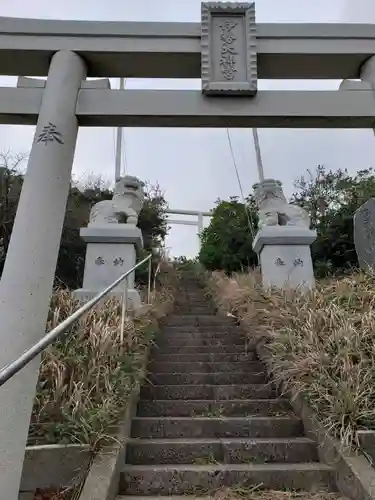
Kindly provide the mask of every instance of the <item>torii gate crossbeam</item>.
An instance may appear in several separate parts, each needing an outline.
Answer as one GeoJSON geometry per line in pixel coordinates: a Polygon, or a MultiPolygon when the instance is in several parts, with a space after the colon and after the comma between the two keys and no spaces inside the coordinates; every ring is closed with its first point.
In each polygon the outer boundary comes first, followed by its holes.
{"type": "MultiPolygon", "coordinates": [[[[201,78],[201,23],[165,22],[115,22],[25,19],[19,18],[0,18],[0,66],[2,74],[15,75],[47,76],[52,55],[59,50],[71,50],[83,57],[87,64],[89,77],[177,78],[201,78]]],[[[269,24],[257,24],[258,79],[342,79],[359,77],[359,67],[374,54],[375,31],[372,24],[307,24],[287,23],[269,24]]]]}
{"type": "MultiPolygon", "coordinates": [[[[375,101],[371,90],[350,93],[350,100],[347,91],[261,91],[252,99],[239,100],[234,97],[227,97],[223,100],[207,101],[200,91],[190,90],[130,90],[88,89],[82,88],[78,94],[76,113],[80,126],[103,127],[225,127],[230,123],[232,127],[240,128],[265,127],[312,128],[371,128],[375,122],[375,101]]],[[[0,88],[0,123],[23,125],[36,125],[38,118],[44,93],[44,88],[0,88]]]]}

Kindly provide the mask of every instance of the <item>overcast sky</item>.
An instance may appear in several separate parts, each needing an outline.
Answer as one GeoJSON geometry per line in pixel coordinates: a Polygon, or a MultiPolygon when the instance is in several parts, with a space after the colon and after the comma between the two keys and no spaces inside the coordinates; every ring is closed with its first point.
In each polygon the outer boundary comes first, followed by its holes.
{"type": "MultiPolygon", "coordinates": [[[[207,211],[212,208],[216,199],[240,194],[230,153],[225,129],[208,130],[196,129],[138,129],[125,129],[127,172],[154,183],[158,182],[164,191],[171,208],[207,211]]],[[[374,165],[375,139],[372,131],[261,129],[259,133],[266,176],[281,179],[288,194],[292,191],[293,180],[307,169],[314,169],[317,164],[324,164],[333,169],[348,168],[351,172],[374,165]]],[[[5,16],[53,19],[200,22],[200,0],[89,0],[31,0],[0,0],[0,15],[5,16]]],[[[256,0],[257,22],[277,22],[375,22],[375,0],[281,0],[256,0]]],[[[80,131],[73,170],[75,178],[90,174],[100,174],[112,181],[114,176],[115,130],[99,128],[80,131]]],[[[251,130],[231,129],[234,151],[245,193],[249,193],[257,178],[251,130]]],[[[198,248],[195,226],[172,226],[167,242],[174,255],[196,255],[198,248]]],[[[31,145],[34,127],[0,126],[0,150],[28,151],[31,145]]],[[[314,89],[337,89],[338,81],[261,81],[259,87],[263,89],[309,88],[314,89]]],[[[200,82],[189,80],[132,80],[127,81],[127,88],[200,88],[200,82]]],[[[0,85],[15,85],[15,77],[0,77],[0,85]]]]}

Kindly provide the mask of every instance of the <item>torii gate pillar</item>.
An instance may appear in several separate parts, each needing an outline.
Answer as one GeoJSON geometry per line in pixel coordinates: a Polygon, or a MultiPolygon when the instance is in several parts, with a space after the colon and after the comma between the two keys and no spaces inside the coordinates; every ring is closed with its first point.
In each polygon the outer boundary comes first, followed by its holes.
{"type": "MultiPolygon", "coordinates": [[[[71,173],[78,130],[78,122],[75,114],[78,92],[86,75],[86,66],[78,54],[68,51],[60,51],[55,54],[51,61],[30,156],[0,285],[0,366],[3,367],[15,359],[44,335],[60,242],[71,178],[71,173]]],[[[8,500],[17,500],[31,413],[40,361],[38,356],[1,388],[0,421],[0,475],[1,497],[8,500]]]]}

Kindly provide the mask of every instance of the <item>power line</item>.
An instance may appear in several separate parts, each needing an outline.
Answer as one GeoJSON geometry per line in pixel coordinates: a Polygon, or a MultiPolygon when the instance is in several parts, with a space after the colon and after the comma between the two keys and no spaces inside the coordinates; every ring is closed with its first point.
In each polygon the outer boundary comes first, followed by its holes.
{"type": "Polygon", "coordinates": [[[247,205],[238,169],[234,153],[232,142],[230,135],[229,129],[227,127],[226,131],[230,150],[233,164],[235,171],[239,187],[247,219],[249,230],[253,239],[254,239],[255,235],[254,225],[252,219],[252,215],[247,205]]]}

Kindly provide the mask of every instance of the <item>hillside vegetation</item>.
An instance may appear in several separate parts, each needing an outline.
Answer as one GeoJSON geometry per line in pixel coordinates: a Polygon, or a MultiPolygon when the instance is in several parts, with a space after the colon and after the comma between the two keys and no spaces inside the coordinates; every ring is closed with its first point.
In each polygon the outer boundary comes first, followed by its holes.
{"type": "Polygon", "coordinates": [[[327,429],[336,435],[345,446],[355,446],[357,429],[375,429],[375,279],[371,274],[355,273],[346,277],[318,282],[316,290],[307,295],[298,292],[262,291],[258,272],[233,274],[231,278],[217,272],[208,278],[208,288],[221,312],[234,314],[246,328],[249,344],[253,346],[260,342],[265,343],[273,356],[273,374],[276,380],[304,395],[327,429]]]}

